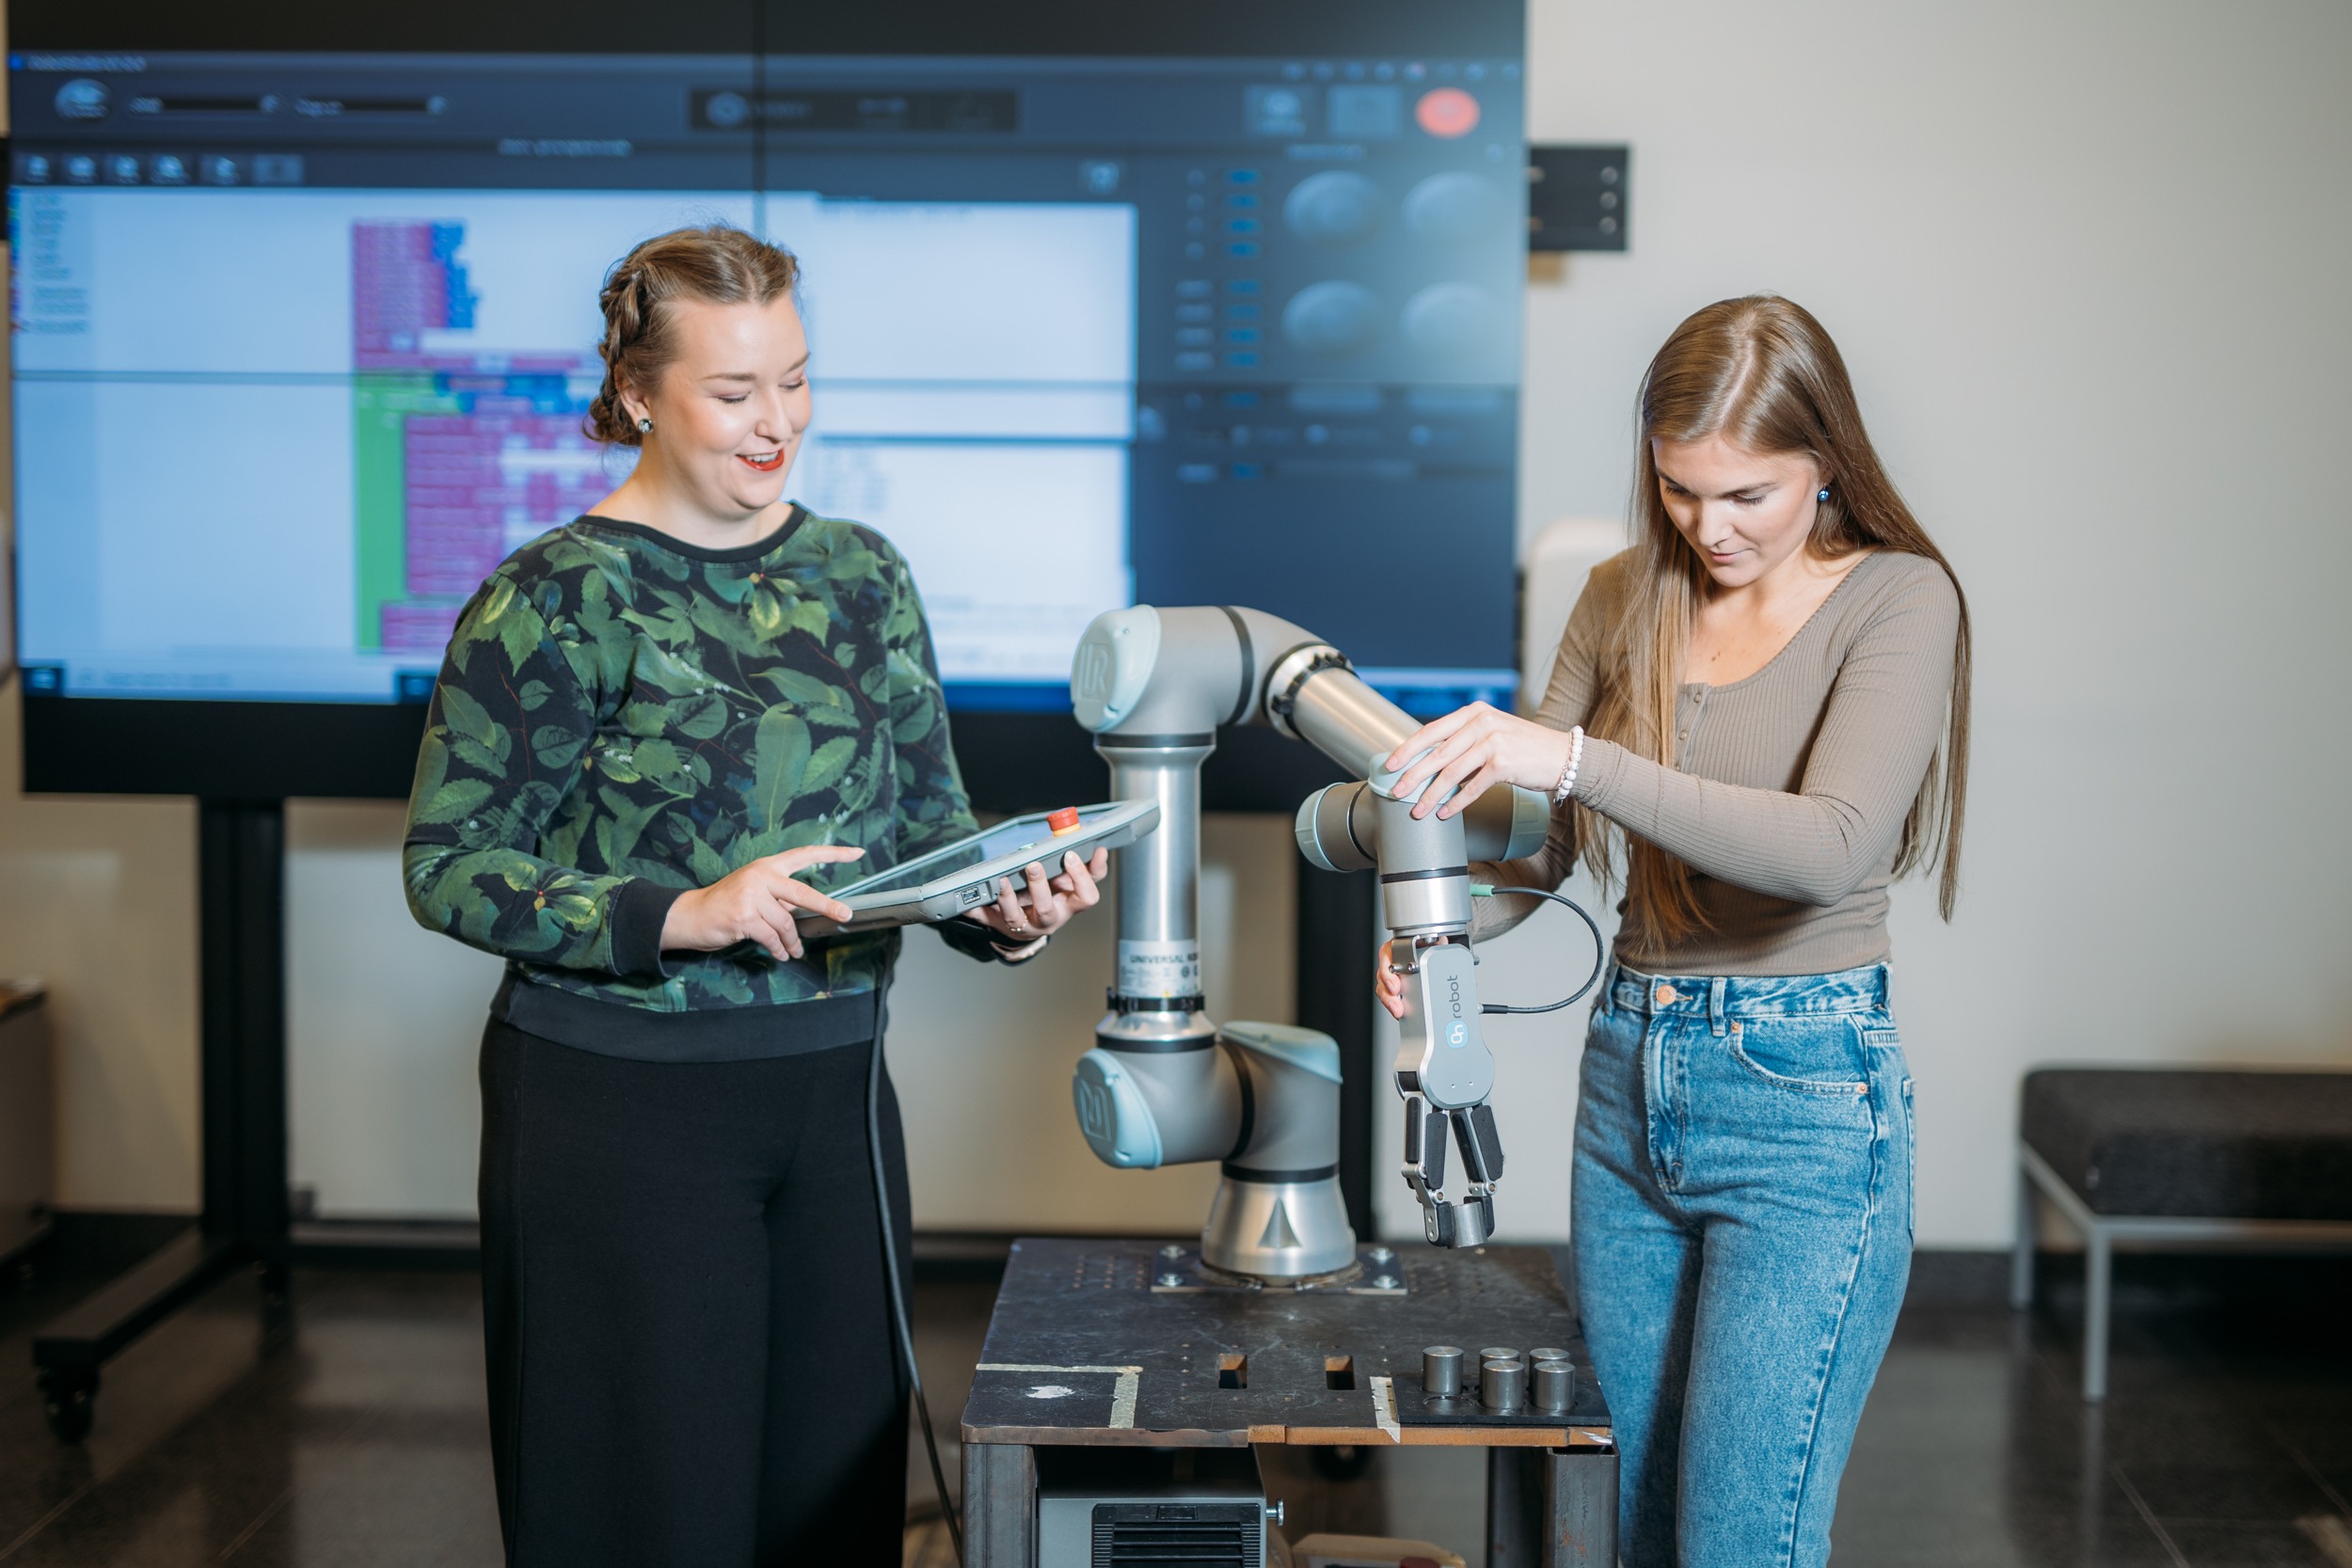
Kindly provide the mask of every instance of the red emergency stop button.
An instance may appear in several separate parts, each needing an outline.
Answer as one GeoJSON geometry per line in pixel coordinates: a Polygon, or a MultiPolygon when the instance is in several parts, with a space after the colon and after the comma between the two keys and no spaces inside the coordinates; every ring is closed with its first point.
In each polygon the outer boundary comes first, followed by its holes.
{"type": "Polygon", "coordinates": [[[1054,836],[1062,836],[1078,831],[1081,825],[1081,813],[1076,807],[1065,807],[1050,814],[1047,818],[1047,824],[1054,836]]]}

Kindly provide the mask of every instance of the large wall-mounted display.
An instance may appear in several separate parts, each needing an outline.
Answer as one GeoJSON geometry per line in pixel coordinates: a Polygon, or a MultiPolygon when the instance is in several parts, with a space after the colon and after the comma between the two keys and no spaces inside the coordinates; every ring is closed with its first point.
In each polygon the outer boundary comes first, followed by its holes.
{"type": "Polygon", "coordinates": [[[449,626],[482,577],[515,546],[588,508],[624,477],[631,454],[590,443],[580,421],[597,383],[596,295],[604,270],[637,239],[683,223],[722,219],[767,235],[803,256],[818,417],[789,492],[816,510],[870,522],[905,550],[924,589],[961,737],[1011,714],[1063,711],[1070,650],[1093,614],[1128,602],[1246,602],[1277,611],[1345,646],[1373,682],[1421,711],[1511,695],[1518,284],[1525,244],[1519,6],[1485,0],[1433,21],[1391,5],[1187,6],[1181,16],[1043,5],[979,35],[950,7],[882,6],[812,32],[780,7],[648,22],[641,8],[507,7],[491,25],[437,3],[399,16],[227,17],[19,4],[10,9],[12,339],[20,616],[30,787],[246,795],[397,793],[449,626]]]}

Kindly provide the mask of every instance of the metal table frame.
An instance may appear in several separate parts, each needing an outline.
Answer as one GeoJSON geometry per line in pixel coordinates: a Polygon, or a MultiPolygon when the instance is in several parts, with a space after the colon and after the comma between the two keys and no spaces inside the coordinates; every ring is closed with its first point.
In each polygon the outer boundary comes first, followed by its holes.
{"type": "Polygon", "coordinates": [[[2119,1245],[2140,1250],[2332,1250],[2352,1248],[2352,1221],[2275,1220],[2218,1217],[2108,1215],[2095,1212],[2037,1151],[2020,1141],[2010,1305],[2020,1312],[2032,1307],[2037,1218],[2033,1196],[2038,1189],[2084,1240],[2086,1286],[2082,1395],[2085,1402],[2101,1402],[2107,1393],[2113,1256],[2119,1245]]]}

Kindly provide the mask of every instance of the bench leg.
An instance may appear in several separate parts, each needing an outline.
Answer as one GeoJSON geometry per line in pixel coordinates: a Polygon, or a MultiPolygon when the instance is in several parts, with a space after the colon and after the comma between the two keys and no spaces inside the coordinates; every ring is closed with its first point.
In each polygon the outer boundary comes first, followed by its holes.
{"type": "Polygon", "coordinates": [[[1547,1456],[1543,1449],[1498,1445],[1487,1449],[1487,1531],[1486,1560],[1489,1568],[1538,1568],[1542,1561],[1544,1482],[1542,1462],[1547,1456]]]}
{"type": "Polygon", "coordinates": [[[1034,1449],[1025,1445],[966,1442],[962,1447],[964,1517],[966,1568],[1034,1568],[1037,1473],[1034,1449]]]}
{"type": "Polygon", "coordinates": [[[2112,1244],[2106,1227],[2093,1224],[2086,1239],[2085,1264],[2085,1312],[2083,1397],[2087,1402],[2100,1402],[2106,1394],[2111,1301],[2112,1244]]]}
{"type": "Polygon", "coordinates": [[[1584,1449],[1551,1450],[1545,1454],[1545,1538],[1542,1568],[1616,1568],[1616,1546],[1618,1459],[1614,1449],[1584,1449]]]}
{"type": "Polygon", "coordinates": [[[2015,1172],[2016,1194],[2010,1295],[2010,1307],[2016,1310],[2026,1310],[2032,1306],[2038,1218],[2034,1183],[2021,1160],[2015,1172]]]}

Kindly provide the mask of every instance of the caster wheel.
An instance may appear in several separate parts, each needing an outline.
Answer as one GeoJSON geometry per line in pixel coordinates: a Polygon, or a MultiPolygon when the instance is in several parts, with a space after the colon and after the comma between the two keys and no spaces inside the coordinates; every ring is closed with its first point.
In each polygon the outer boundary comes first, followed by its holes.
{"type": "Polygon", "coordinates": [[[1351,1481],[1361,1477],[1369,1470],[1374,1457],[1371,1449],[1353,1444],[1327,1447],[1316,1446],[1310,1450],[1311,1468],[1322,1479],[1339,1481],[1351,1481]]]}
{"type": "Polygon", "coordinates": [[[82,1442],[91,1430],[100,1376],[95,1369],[71,1370],[51,1368],[40,1372],[39,1382],[47,1420],[53,1433],[59,1441],[72,1445],[82,1442]]]}
{"type": "Polygon", "coordinates": [[[262,1331],[265,1344],[273,1348],[283,1344],[292,1337],[294,1320],[291,1271],[283,1262],[265,1262],[256,1266],[256,1274],[260,1286],[262,1331]]]}

